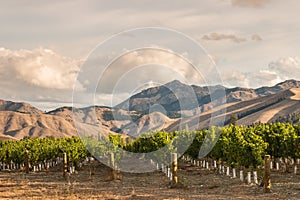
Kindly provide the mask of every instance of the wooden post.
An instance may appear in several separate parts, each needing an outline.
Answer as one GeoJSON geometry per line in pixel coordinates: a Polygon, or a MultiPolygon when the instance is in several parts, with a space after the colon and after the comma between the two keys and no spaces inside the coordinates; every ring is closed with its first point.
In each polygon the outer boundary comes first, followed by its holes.
{"type": "Polygon", "coordinates": [[[30,166],[29,159],[29,152],[26,148],[25,153],[25,171],[28,175],[30,166]]]}
{"type": "Polygon", "coordinates": [[[271,192],[271,188],[270,173],[270,155],[265,155],[264,162],[265,160],[265,167],[264,182],[264,191],[265,193],[269,193],[271,192]]]}
{"type": "Polygon", "coordinates": [[[67,154],[65,153],[63,153],[63,176],[66,177],[67,171],[67,154]]]}
{"type": "Polygon", "coordinates": [[[116,178],[115,166],[114,157],[114,153],[110,153],[110,169],[111,167],[110,171],[111,169],[110,173],[111,172],[110,176],[111,180],[115,180],[116,178]]]}
{"type": "Polygon", "coordinates": [[[178,176],[177,171],[178,167],[177,154],[178,153],[172,153],[172,158],[171,156],[172,160],[171,159],[172,163],[172,177],[171,186],[173,187],[177,185],[178,183],[178,176]]]}

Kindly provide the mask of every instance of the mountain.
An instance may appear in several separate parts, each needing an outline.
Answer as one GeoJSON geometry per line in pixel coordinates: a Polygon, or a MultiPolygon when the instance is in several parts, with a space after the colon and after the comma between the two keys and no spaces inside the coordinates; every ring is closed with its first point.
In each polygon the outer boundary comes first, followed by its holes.
{"type": "Polygon", "coordinates": [[[38,114],[22,113],[14,111],[0,111],[0,135],[3,134],[17,139],[21,139],[25,137],[44,137],[48,136],[61,137],[67,136],[67,137],[71,136],[76,135],[76,131],[72,123],[68,122],[67,120],[62,117],[57,116],[53,116],[45,114],[38,114]]]}
{"type": "Polygon", "coordinates": [[[131,112],[127,112],[123,110],[119,109],[117,110],[109,107],[103,106],[91,106],[84,108],[78,109],[74,109],[74,112],[72,107],[62,107],[52,111],[48,112],[49,115],[58,116],[63,118],[75,126],[74,119],[79,123],[89,124],[89,128],[94,125],[95,126],[100,126],[105,134],[114,133],[123,133],[121,130],[124,126],[129,124],[132,121],[142,116],[137,114],[133,111],[131,112]],[[99,124],[95,124],[96,121],[99,124]]]}
{"type": "Polygon", "coordinates": [[[21,113],[34,114],[39,114],[43,113],[42,111],[34,107],[27,103],[19,102],[14,102],[10,101],[0,100],[0,111],[13,111],[21,113]]]}
{"type": "MultiPolygon", "coordinates": [[[[164,107],[164,109],[170,112],[175,111],[179,111],[180,109],[178,98],[179,96],[184,102],[182,103],[185,107],[182,109],[187,110],[193,109],[197,103],[194,98],[192,103],[190,98],[193,93],[193,91],[190,86],[184,84],[176,80],[171,82],[164,85],[147,89],[141,92],[134,95],[127,100],[120,104],[115,107],[118,109],[122,109],[126,110],[129,106],[129,110],[134,110],[143,113],[147,113],[151,106],[158,104],[164,107]]],[[[208,91],[204,91],[202,92],[208,95],[208,91]]]]}
{"type": "Polygon", "coordinates": [[[130,136],[135,137],[142,133],[153,130],[153,131],[157,130],[161,130],[165,129],[172,124],[175,120],[173,120],[169,118],[160,112],[153,112],[151,113],[143,116],[133,123],[130,123],[123,127],[123,132],[127,133],[131,133],[130,136]]]}
{"type": "Polygon", "coordinates": [[[286,121],[294,123],[299,123],[300,113],[300,81],[288,80],[271,87],[263,87],[255,89],[241,88],[242,87],[228,88],[220,85],[203,87],[194,85],[189,86],[178,81],[173,81],[164,85],[147,89],[134,95],[114,108],[103,106],[93,106],[82,108],[62,107],[49,112],[45,113],[27,103],[23,103],[0,100],[0,139],[21,139],[25,137],[45,137],[49,136],[60,137],[69,137],[77,135],[77,130],[83,129],[90,136],[97,137],[99,133],[99,127],[104,135],[111,134],[121,134],[125,137],[128,134],[134,137],[148,130],[161,130],[172,131],[187,127],[199,129],[208,128],[210,125],[210,120],[212,116],[217,120],[216,125],[225,125],[229,123],[232,115],[237,116],[237,123],[241,125],[247,125],[259,122],[266,123],[280,121],[286,121]],[[211,90],[216,96],[221,90],[225,91],[225,97],[227,102],[218,106],[213,105],[217,102],[212,102],[209,93],[211,90]],[[181,96],[181,103],[176,99],[181,96]],[[192,99],[190,95],[196,95],[192,99]],[[221,124],[223,118],[225,123],[221,124]],[[129,106],[130,110],[125,110],[129,106]]]}
{"type": "MultiPolygon", "coordinates": [[[[250,125],[254,123],[266,123],[279,121],[283,118],[292,114],[293,113],[299,115],[300,111],[300,88],[293,88],[278,93],[264,96],[245,101],[229,103],[220,106],[213,109],[191,117],[187,118],[182,121],[178,120],[165,129],[167,131],[171,131],[178,130],[180,126],[184,127],[188,127],[191,129],[205,129],[209,127],[211,118],[213,116],[216,122],[220,122],[224,119],[225,124],[214,124],[217,125],[225,125],[229,124],[230,119],[232,115],[237,116],[237,124],[242,125],[250,125]]],[[[299,117],[296,122],[299,123],[299,117]]]]}
{"type": "Polygon", "coordinates": [[[77,132],[78,126],[75,126],[74,117],[77,117],[77,121],[81,121],[85,123],[85,129],[92,131],[96,129],[100,126],[105,134],[114,133],[112,134],[123,133],[121,128],[129,125],[132,119],[136,120],[142,116],[134,112],[129,112],[122,110],[115,110],[111,108],[103,106],[90,107],[79,109],[74,109],[79,112],[73,112],[73,107],[62,107],[46,113],[40,111],[29,104],[25,103],[13,103],[15,102],[1,100],[3,106],[1,107],[0,114],[0,139],[21,139],[25,137],[45,137],[49,136],[60,137],[65,137],[78,136],[77,132]],[[97,126],[93,125],[94,120],[98,122],[97,126]],[[94,112],[96,113],[96,118],[93,116],[94,112]]]}
{"type": "Polygon", "coordinates": [[[245,101],[256,98],[278,93],[291,88],[300,88],[300,81],[292,80],[288,80],[271,87],[263,87],[255,89],[241,88],[242,87],[228,88],[220,85],[210,86],[205,86],[203,87],[194,85],[190,86],[182,83],[176,80],[175,80],[164,85],[151,88],[145,90],[132,96],[128,99],[116,106],[117,109],[132,110],[142,113],[147,113],[152,106],[156,104],[163,106],[166,111],[168,117],[174,118],[180,116],[179,111],[186,110],[190,110],[198,108],[203,112],[211,109],[216,102],[211,102],[211,98],[210,91],[215,97],[222,96],[225,90],[226,99],[224,101],[228,103],[245,101]],[[180,103],[178,99],[181,99],[180,103]]]}
{"type": "Polygon", "coordinates": [[[298,81],[291,79],[292,80],[287,80],[283,82],[279,83],[274,86],[270,87],[264,87],[258,88],[254,91],[260,96],[265,96],[271,94],[275,94],[279,92],[293,88],[300,88],[300,81],[298,81]]]}

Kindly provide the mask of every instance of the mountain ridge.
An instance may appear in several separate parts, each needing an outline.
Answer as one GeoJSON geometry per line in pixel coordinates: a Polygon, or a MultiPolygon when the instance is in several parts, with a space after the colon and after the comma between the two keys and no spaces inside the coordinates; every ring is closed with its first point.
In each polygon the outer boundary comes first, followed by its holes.
{"type": "Polygon", "coordinates": [[[43,113],[42,111],[37,108],[36,108],[29,104],[24,102],[17,102],[1,100],[0,98],[0,111],[11,111],[23,113],[35,114],[39,114],[43,113]]]}
{"type": "MultiPolygon", "coordinates": [[[[159,104],[163,106],[169,112],[173,111],[190,110],[195,108],[200,107],[202,111],[209,110],[214,102],[211,102],[211,97],[210,92],[213,92],[213,96],[225,96],[221,93],[224,91],[227,98],[222,101],[229,103],[234,102],[238,102],[248,100],[255,98],[269,95],[273,94],[292,88],[300,88],[300,82],[293,79],[278,83],[274,86],[268,87],[264,86],[256,89],[238,87],[228,88],[221,85],[205,86],[187,85],[176,80],[170,82],[163,85],[150,88],[146,89],[139,93],[135,94],[126,100],[114,107],[117,108],[127,110],[134,110],[143,113],[147,112],[153,104],[159,104]],[[188,98],[189,102],[185,103],[185,96],[193,96],[193,94],[197,98],[188,98]],[[182,97],[182,102],[177,101],[178,97],[182,97]]],[[[173,116],[168,115],[169,118],[173,116]]]]}
{"type": "MultiPolygon", "coordinates": [[[[181,121],[178,117],[176,107],[178,103],[170,92],[179,93],[183,96],[193,93],[198,94],[197,99],[199,107],[190,107],[186,106],[187,110],[182,110],[179,117],[184,117],[184,123],[191,128],[196,127],[200,129],[209,128],[209,121],[212,115],[220,119],[226,110],[225,121],[225,125],[229,123],[230,115],[237,115],[237,123],[246,125],[259,122],[265,123],[285,120],[290,120],[294,123],[298,123],[297,118],[300,114],[300,82],[295,80],[288,80],[271,87],[261,87],[256,89],[240,88],[242,87],[228,88],[220,85],[212,86],[189,86],[177,81],[173,81],[161,86],[146,89],[132,96],[133,107],[141,108],[145,109],[150,108],[150,114],[148,110],[128,110],[116,107],[111,108],[106,106],[91,106],[84,108],[75,108],[78,110],[77,117],[89,126],[89,130],[96,129],[100,127],[105,134],[121,134],[125,136],[132,131],[134,137],[148,129],[172,131],[178,129],[181,121]],[[209,90],[215,91],[222,90],[223,87],[225,91],[226,98],[229,102],[215,107],[209,96],[209,90]],[[150,107],[144,102],[153,103],[150,107]],[[167,115],[173,114],[173,119],[167,115]],[[142,100],[142,104],[139,106],[140,100],[142,100]],[[201,118],[201,120],[197,122],[197,118],[201,118]],[[155,105],[162,103],[159,107],[155,105]],[[93,124],[96,120],[97,124],[93,124]]],[[[46,113],[34,107],[27,103],[14,102],[10,101],[0,100],[0,139],[21,139],[25,137],[45,137],[49,136],[60,137],[66,137],[77,136],[77,131],[74,122],[74,115],[72,107],[61,107],[46,113]]],[[[189,102],[189,95],[182,100],[189,102]]],[[[190,104],[195,106],[196,101],[190,104]]]]}

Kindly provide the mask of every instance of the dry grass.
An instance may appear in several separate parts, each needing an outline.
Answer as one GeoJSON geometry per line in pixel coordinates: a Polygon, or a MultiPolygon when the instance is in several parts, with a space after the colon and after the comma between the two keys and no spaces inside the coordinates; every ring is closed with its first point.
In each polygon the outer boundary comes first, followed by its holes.
{"type": "Polygon", "coordinates": [[[291,99],[296,100],[300,100],[300,88],[294,88],[290,89],[291,91],[291,93],[292,91],[295,95],[291,97],[291,99]]]}
{"type": "Polygon", "coordinates": [[[272,194],[264,194],[263,189],[255,185],[249,185],[242,183],[237,179],[233,179],[227,176],[214,174],[215,172],[202,169],[186,164],[180,164],[179,175],[186,187],[171,189],[168,178],[160,172],[147,173],[143,174],[123,174],[122,180],[112,181],[105,181],[108,174],[108,168],[98,163],[94,163],[91,167],[95,169],[95,175],[90,175],[89,166],[85,166],[82,170],[77,173],[72,175],[69,183],[63,178],[61,172],[57,172],[58,168],[48,172],[41,172],[26,174],[19,172],[0,172],[0,199],[19,199],[23,200],[32,199],[125,199],[205,199],[300,199],[300,175],[285,174],[277,172],[272,174],[272,194]]]}

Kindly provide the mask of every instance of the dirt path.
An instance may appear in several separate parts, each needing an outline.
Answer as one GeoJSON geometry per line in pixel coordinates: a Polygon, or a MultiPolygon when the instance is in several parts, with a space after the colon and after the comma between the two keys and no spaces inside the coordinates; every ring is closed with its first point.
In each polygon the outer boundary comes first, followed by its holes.
{"type": "Polygon", "coordinates": [[[71,176],[70,184],[62,177],[62,173],[56,171],[59,169],[53,169],[48,172],[39,172],[26,175],[20,172],[0,172],[0,199],[96,199],[147,199],[151,200],[156,199],[273,199],[300,199],[300,176],[291,174],[272,173],[272,188],[273,192],[270,194],[264,194],[263,189],[255,185],[249,185],[242,183],[237,179],[233,179],[227,176],[215,174],[215,172],[202,169],[186,164],[180,164],[179,176],[187,188],[170,189],[168,179],[162,172],[156,172],[144,174],[122,174],[122,181],[104,181],[108,174],[108,169],[104,166],[98,163],[92,165],[86,166],[76,174],[71,176]],[[95,173],[90,176],[90,169],[95,169],[95,173]]]}

